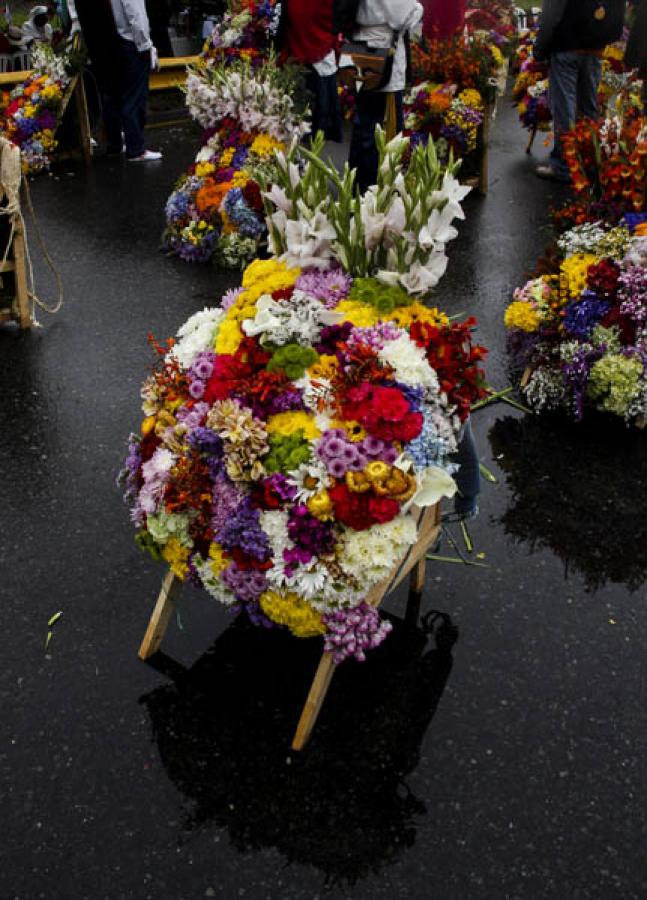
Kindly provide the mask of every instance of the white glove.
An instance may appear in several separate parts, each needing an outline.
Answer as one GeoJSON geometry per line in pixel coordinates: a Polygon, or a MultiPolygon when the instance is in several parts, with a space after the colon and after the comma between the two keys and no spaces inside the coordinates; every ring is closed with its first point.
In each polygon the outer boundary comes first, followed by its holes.
{"type": "Polygon", "coordinates": [[[160,67],[159,57],[157,50],[154,46],[151,46],[150,51],[150,67],[151,71],[158,71],[160,67]]]}

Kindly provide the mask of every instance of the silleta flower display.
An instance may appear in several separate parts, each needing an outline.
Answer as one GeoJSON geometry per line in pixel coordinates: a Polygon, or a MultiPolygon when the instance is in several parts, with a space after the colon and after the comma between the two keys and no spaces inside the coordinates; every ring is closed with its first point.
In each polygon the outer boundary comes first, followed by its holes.
{"type": "Polygon", "coordinates": [[[478,132],[484,117],[484,104],[480,93],[474,89],[459,90],[457,86],[449,84],[438,85],[423,83],[414,87],[405,98],[405,129],[404,134],[411,137],[412,146],[433,137],[439,156],[446,162],[452,156],[463,160],[477,149],[478,132]]]}
{"type": "Polygon", "coordinates": [[[3,135],[20,148],[23,170],[29,174],[36,174],[49,168],[52,154],[58,145],[55,135],[59,122],[64,94],[71,78],[67,70],[68,61],[65,56],[57,55],[47,46],[39,45],[33,50],[32,61],[34,70],[27,80],[9,92],[3,92],[0,107],[0,129],[3,135]]]}
{"type": "Polygon", "coordinates": [[[576,223],[559,236],[549,269],[517,291],[505,315],[512,361],[528,370],[529,377],[524,390],[527,401],[536,410],[564,408],[579,421],[590,407],[622,417],[629,424],[644,427],[647,422],[647,215],[644,210],[647,175],[647,127],[644,119],[629,117],[580,122],[564,139],[564,153],[580,200],[558,214],[557,221],[576,223]]]}
{"type": "Polygon", "coordinates": [[[224,267],[241,268],[255,256],[259,245],[266,235],[259,185],[260,180],[272,180],[275,149],[282,149],[295,136],[299,137],[308,131],[304,108],[293,100],[300,85],[300,71],[292,66],[279,67],[272,51],[272,41],[278,25],[280,3],[249,1],[239,14],[227,13],[206,43],[197,66],[190,70],[187,81],[187,104],[191,115],[204,129],[202,144],[194,163],[179,180],[166,205],[166,227],[163,237],[164,248],[188,261],[203,262],[211,260],[224,267]]]}
{"type": "Polygon", "coordinates": [[[352,172],[341,176],[318,157],[321,146],[277,155],[277,179],[265,195],[273,258],[253,261],[244,272],[241,287],[224,295],[219,308],[207,309],[191,317],[165,349],[156,345],[161,358],[142,391],[145,418],[139,435],[131,437],[123,479],[141,547],[164,559],[179,578],[193,581],[229,607],[245,611],[257,625],[286,627],[299,637],[321,635],[338,663],[351,656],[361,660],[390,630],[365,599],[418,537],[412,509],[428,506],[456,491],[449,459],[473,401],[483,395],[482,348],[471,345],[472,321],[452,324],[444,314],[419,302],[444,271],[444,246],[456,233],[451,225],[466,191],[434,156],[433,144],[413,150],[408,169],[399,166],[409,142],[399,137],[387,145],[380,134],[379,183],[361,199],[354,193],[352,172]],[[414,226],[423,247],[411,237],[414,226]]]}

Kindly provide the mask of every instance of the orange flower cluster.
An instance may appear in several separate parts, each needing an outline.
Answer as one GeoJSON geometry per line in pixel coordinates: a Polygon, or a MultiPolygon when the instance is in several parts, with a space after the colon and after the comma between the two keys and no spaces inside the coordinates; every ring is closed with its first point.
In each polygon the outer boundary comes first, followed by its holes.
{"type": "Polygon", "coordinates": [[[639,211],[644,208],[647,197],[647,119],[638,117],[598,121],[582,120],[570,131],[562,137],[564,159],[568,164],[575,193],[584,194],[604,203],[613,203],[630,210],[639,211]]]}
{"type": "Polygon", "coordinates": [[[494,100],[497,86],[493,83],[497,73],[496,64],[486,41],[474,36],[467,41],[460,35],[449,39],[422,40],[412,44],[412,66],[414,83],[426,81],[457,84],[460,89],[473,88],[479,91],[486,101],[494,100]]]}

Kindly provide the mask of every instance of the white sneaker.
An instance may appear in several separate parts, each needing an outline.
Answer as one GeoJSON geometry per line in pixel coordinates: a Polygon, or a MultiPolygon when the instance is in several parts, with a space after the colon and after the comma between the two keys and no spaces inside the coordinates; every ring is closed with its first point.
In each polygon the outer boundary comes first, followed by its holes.
{"type": "Polygon", "coordinates": [[[145,150],[142,154],[136,157],[128,158],[128,162],[137,162],[156,161],[162,159],[162,153],[158,151],[149,150],[145,150]]]}

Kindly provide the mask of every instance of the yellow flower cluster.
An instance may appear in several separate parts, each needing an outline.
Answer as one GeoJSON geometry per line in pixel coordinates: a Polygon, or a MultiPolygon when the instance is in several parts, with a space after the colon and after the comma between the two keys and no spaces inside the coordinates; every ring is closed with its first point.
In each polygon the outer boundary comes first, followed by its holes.
{"type": "Polygon", "coordinates": [[[181,580],[185,580],[188,572],[188,565],[189,549],[181,544],[177,537],[171,536],[162,551],[163,558],[167,561],[172,572],[181,580]]]}
{"type": "Polygon", "coordinates": [[[289,436],[298,431],[302,431],[304,436],[309,440],[314,440],[322,435],[313,416],[303,411],[289,411],[269,416],[266,427],[269,434],[276,433],[285,436],[289,436]]]}
{"type": "Polygon", "coordinates": [[[560,286],[563,291],[568,292],[570,297],[579,297],[582,292],[586,289],[587,283],[587,275],[589,267],[599,261],[594,254],[578,253],[565,259],[560,268],[560,286]]]}
{"type": "Polygon", "coordinates": [[[414,322],[418,322],[431,325],[437,327],[446,327],[449,323],[449,319],[447,315],[434,307],[429,308],[417,301],[408,306],[396,308],[392,313],[385,317],[383,317],[393,322],[400,327],[408,329],[414,322]]]}
{"type": "Polygon", "coordinates": [[[220,544],[213,542],[209,548],[209,565],[214,576],[218,577],[223,570],[229,565],[230,560],[225,556],[225,552],[220,544]]]}
{"type": "Polygon", "coordinates": [[[284,264],[273,259],[263,260],[257,259],[250,264],[243,274],[242,281],[243,291],[227,312],[226,317],[219,327],[214,348],[217,354],[234,354],[242,341],[243,335],[240,324],[243,320],[253,318],[256,313],[256,301],[264,294],[271,294],[275,291],[289,288],[294,285],[300,273],[300,269],[290,269],[284,264]]]}
{"type": "Polygon", "coordinates": [[[537,330],[540,322],[540,318],[533,306],[529,303],[524,301],[515,301],[508,306],[505,313],[504,320],[506,327],[511,328],[518,328],[527,332],[533,332],[537,330]]]}
{"type": "Polygon", "coordinates": [[[239,170],[234,173],[232,181],[232,187],[244,188],[246,184],[250,181],[250,175],[244,170],[239,170]]]}
{"type": "Polygon", "coordinates": [[[195,174],[201,177],[207,176],[211,174],[215,171],[215,167],[213,163],[209,162],[201,162],[196,165],[195,174]]]}
{"type": "Polygon", "coordinates": [[[285,144],[268,134],[259,134],[254,140],[250,149],[251,153],[261,158],[268,158],[276,151],[283,151],[285,148],[285,144]]]}
{"type": "Polygon", "coordinates": [[[346,433],[350,441],[355,442],[361,442],[366,436],[366,431],[359,422],[353,420],[333,419],[330,424],[330,428],[335,429],[343,429],[346,433]]]}
{"type": "Polygon", "coordinates": [[[324,634],[326,629],[319,614],[304,600],[294,593],[283,594],[270,590],[263,593],[259,599],[259,603],[264,613],[270,619],[278,624],[286,625],[295,636],[305,638],[324,634]]]}
{"type": "Polygon", "coordinates": [[[465,105],[471,108],[482,110],[483,108],[483,101],[480,92],[475,89],[465,89],[459,93],[458,100],[465,105]]]}
{"type": "Polygon", "coordinates": [[[504,58],[502,53],[498,46],[492,43],[489,47],[490,52],[495,62],[496,66],[500,68],[504,65],[504,58]]]}
{"type": "Polygon", "coordinates": [[[233,158],[235,154],[235,148],[231,147],[225,150],[221,155],[220,160],[220,167],[225,168],[229,167],[232,162],[233,158]]]}
{"type": "Polygon", "coordinates": [[[465,151],[469,153],[473,151],[476,147],[477,142],[478,126],[473,122],[468,121],[457,111],[449,109],[443,118],[447,126],[454,126],[460,129],[465,137],[466,144],[465,151]]]}
{"type": "Polygon", "coordinates": [[[311,378],[315,380],[320,379],[325,379],[330,380],[336,375],[338,368],[338,361],[336,356],[332,355],[322,354],[319,358],[317,362],[308,368],[308,373],[311,378]]]}

